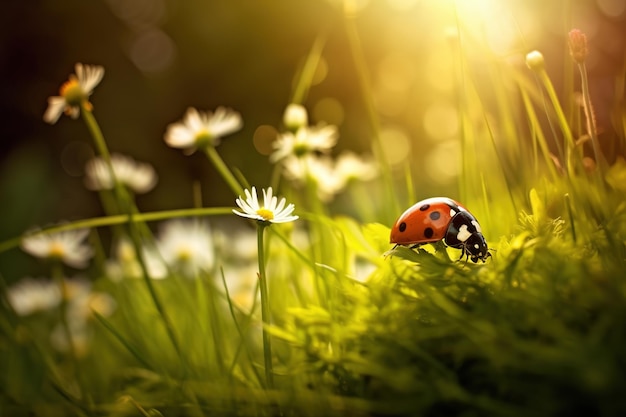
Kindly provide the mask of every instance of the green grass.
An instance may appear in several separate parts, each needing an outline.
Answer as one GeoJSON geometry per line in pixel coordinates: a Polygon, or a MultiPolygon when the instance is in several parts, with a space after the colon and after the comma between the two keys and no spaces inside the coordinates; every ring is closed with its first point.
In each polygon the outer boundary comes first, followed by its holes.
{"type": "MultiPolygon", "coordinates": [[[[382,174],[374,187],[385,199],[368,222],[332,212],[317,200],[313,181],[303,191],[282,180],[282,190],[297,206],[298,222],[266,227],[264,244],[270,323],[263,326],[257,280],[241,293],[229,273],[246,266],[255,271],[256,259],[241,259],[231,253],[232,240],[216,248],[216,267],[190,278],[170,269],[167,279],[151,280],[148,265],[139,257],[137,278],[111,279],[103,262],[114,255],[102,251],[87,272],[95,291],[108,293],[117,303],[112,316],[90,314],[87,324],[89,342],[84,351],[59,353],[51,344],[49,331],[59,320],[58,309],[20,318],[3,296],[0,306],[0,416],[218,416],[321,415],[478,416],[622,415],[626,410],[626,326],[626,202],[624,161],[606,154],[609,165],[583,170],[583,155],[592,155],[590,143],[575,146],[572,141],[584,133],[566,119],[545,75],[494,60],[483,64],[493,75],[497,111],[491,108],[466,65],[458,65],[458,109],[462,130],[459,146],[463,149],[457,197],[479,218],[494,256],[483,265],[457,261],[459,252],[440,245],[429,245],[418,251],[389,245],[389,220],[400,214],[404,191],[413,182],[381,160],[382,174]],[[265,376],[263,328],[271,335],[273,383],[265,376]],[[553,165],[550,146],[556,149],[559,166],[553,165]],[[253,303],[239,303],[241,294],[253,303]]],[[[231,208],[195,208],[159,213],[137,213],[130,195],[120,185],[109,195],[121,210],[109,216],[66,224],[61,228],[93,227],[92,242],[106,228],[131,237],[135,251],[153,240],[148,228],[167,218],[203,217],[217,223],[231,208]]],[[[312,71],[323,52],[323,41],[316,41],[294,94],[305,102],[312,71]]],[[[368,98],[368,82],[355,27],[347,26],[363,95],[368,98]]],[[[239,174],[211,152],[210,158],[234,190],[244,183],[239,174]]],[[[365,97],[375,154],[382,159],[384,143],[379,142],[378,117],[365,97]]],[[[615,136],[607,139],[623,155],[625,123],[620,119],[615,136]]],[[[101,148],[107,147],[92,116],[83,108],[87,124],[101,148]]],[[[21,237],[0,244],[2,252],[16,248],[21,237]]],[[[371,208],[360,217],[372,216],[371,208]]]]}

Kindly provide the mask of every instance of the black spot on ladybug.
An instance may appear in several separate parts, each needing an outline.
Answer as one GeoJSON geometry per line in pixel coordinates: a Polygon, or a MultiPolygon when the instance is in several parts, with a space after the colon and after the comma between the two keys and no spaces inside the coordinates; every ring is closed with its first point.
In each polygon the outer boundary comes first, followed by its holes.
{"type": "Polygon", "coordinates": [[[430,208],[430,204],[426,204],[422,205],[419,209],[421,211],[425,211],[429,209],[430,208]]]}
{"type": "Polygon", "coordinates": [[[431,238],[433,236],[434,232],[432,228],[429,227],[424,230],[424,236],[427,238],[431,238]]]}
{"type": "Polygon", "coordinates": [[[430,219],[434,221],[439,219],[440,217],[440,213],[438,211],[434,211],[429,214],[430,219]]]}
{"type": "Polygon", "coordinates": [[[405,231],[407,226],[405,222],[402,222],[399,226],[399,230],[400,232],[404,232],[405,231]]]}

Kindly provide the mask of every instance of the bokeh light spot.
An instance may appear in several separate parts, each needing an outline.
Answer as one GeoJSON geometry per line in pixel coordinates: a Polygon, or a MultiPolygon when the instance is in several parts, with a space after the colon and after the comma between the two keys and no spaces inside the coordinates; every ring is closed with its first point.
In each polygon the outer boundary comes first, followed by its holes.
{"type": "Polygon", "coordinates": [[[106,0],[113,13],[130,26],[137,28],[142,27],[150,27],[159,24],[164,18],[166,11],[164,0],[106,0]]]}
{"type": "Polygon", "coordinates": [[[326,60],[322,57],[320,57],[319,61],[316,68],[311,81],[311,85],[317,85],[323,82],[326,78],[328,74],[328,64],[326,60]]]}
{"type": "Polygon", "coordinates": [[[132,42],[129,53],[132,61],[142,72],[160,72],[167,69],[172,63],[175,55],[175,45],[169,36],[161,30],[156,28],[140,32],[132,42]]]}
{"type": "Polygon", "coordinates": [[[407,11],[409,10],[417,4],[418,0],[387,0],[391,8],[397,11],[407,11]]]}
{"type": "Polygon", "coordinates": [[[327,97],[319,100],[315,105],[313,109],[313,115],[314,119],[320,121],[324,121],[330,124],[339,125],[343,122],[345,113],[342,104],[336,99],[331,97],[327,97]]]}
{"type": "Polygon", "coordinates": [[[446,103],[439,103],[429,106],[424,114],[423,121],[425,130],[429,139],[436,141],[437,140],[442,140],[449,139],[457,135],[459,127],[458,115],[457,111],[453,106],[446,103]]]}
{"type": "Polygon", "coordinates": [[[378,86],[374,91],[374,100],[377,110],[382,114],[390,117],[399,115],[407,109],[408,96],[407,91],[390,90],[382,86],[378,86]]]}
{"type": "Polygon", "coordinates": [[[424,162],[425,170],[427,174],[433,182],[442,185],[446,185],[452,183],[457,177],[459,173],[460,159],[460,150],[458,142],[454,140],[450,140],[436,145],[432,149],[426,156],[424,162]]]}
{"type": "Polygon", "coordinates": [[[453,59],[453,51],[447,48],[442,48],[433,49],[428,57],[426,64],[426,76],[429,83],[432,87],[442,92],[448,92],[452,91],[454,86],[453,59]]]}
{"type": "Polygon", "coordinates": [[[626,9],[626,2],[623,0],[597,0],[597,4],[600,10],[606,15],[612,17],[617,17],[621,16],[625,13],[626,9]]]}
{"type": "Polygon", "coordinates": [[[410,140],[408,136],[404,131],[394,127],[383,128],[380,134],[384,150],[385,156],[390,165],[398,165],[403,163],[409,155],[410,147],[410,140]]]}
{"type": "Polygon", "coordinates": [[[379,82],[388,89],[393,90],[404,90],[409,88],[416,73],[416,68],[414,63],[407,57],[406,53],[401,53],[397,52],[388,54],[380,63],[378,69],[379,82]]]}
{"type": "Polygon", "coordinates": [[[273,126],[267,125],[258,126],[253,135],[253,143],[256,150],[262,155],[269,155],[273,151],[272,144],[275,140],[278,134],[277,130],[273,126]]]}

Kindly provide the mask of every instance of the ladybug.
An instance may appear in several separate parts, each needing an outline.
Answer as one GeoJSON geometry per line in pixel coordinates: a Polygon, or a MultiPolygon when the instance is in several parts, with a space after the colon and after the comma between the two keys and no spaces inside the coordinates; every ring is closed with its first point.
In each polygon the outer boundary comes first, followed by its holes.
{"type": "Polygon", "coordinates": [[[391,230],[390,243],[405,246],[411,245],[412,249],[424,244],[443,240],[449,247],[462,250],[460,260],[465,255],[475,263],[479,260],[484,262],[491,254],[477,219],[464,207],[459,203],[447,197],[435,197],[420,201],[405,211],[397,220],[391,230]]]}

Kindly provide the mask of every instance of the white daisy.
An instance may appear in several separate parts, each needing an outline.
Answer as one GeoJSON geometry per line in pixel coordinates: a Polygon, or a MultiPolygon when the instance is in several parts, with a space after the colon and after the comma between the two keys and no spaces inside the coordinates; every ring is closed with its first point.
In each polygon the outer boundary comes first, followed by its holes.
{"type": "Polygon", "coordinates": [[[76,74],[71,74],[68,81],[63,84],[60,89],[59,96],[53,96],[48,98],[48,106],[43,118],[46,123],[55,124],[63,112],[75,119],[79,116],[81,104],[91,111],[92,106],[88,99],[95,87],[99,84],[103,77],[105,69],[101,66],[85,65],[78,63],[74,66],[76,74]]]}
{"type": "MultiPolygon", "coordinates": [[[[119,154],[111,154],[111,163],[116,179],[127,186],[136,193],[145,193],[153,189],[157,182],[158,177],[154,169],[150,164],[139,162],[130,157],[119,154]]],[[[85,170],[86,175],[85,182],[88,189],[95,190],[112,189],[114,185],[107,163],[102,157],[97,157],[90,160],[87,164],[85,170]]]]}
{"type": "Polygon", "coordinates": [[[294,132],[303,127],[306,127],[308,124],[308,115],[307,111],[305,107],[299,104],[289,104],[285,110],[283,117],[283,123],[288,130],[294,132]]]}
{"type": "Polygon", "coordinates": [[[187,111],[182,122],[173,123],[169,125],[164,137],[165,142],[171,147],[184,149],[190,153],[194,151],[198,148],[204,148],[208,146],[217,146],[220,142],[221,137],[235,132],[241,129],[243,124],[241,115],[231,109],[219,107],[213,112],[201,112],[191,107],[187,111]]]}
{"type": "Polygon", "coordinates": [[[61,301],[61,293],[58,284],[52,280],[46,279],[35,279],[27,277],[9,287],[7,291],[7,299],[15,311],[20,316],[26,316],[41,311],[49,310],[58,306],[61,301]]]}
{"type": "Polygon", "coordinates": [[[111,316],[115,310],[117,306],[115,299],[106,293],[93,290],[90,282],[84,279],[74,278],[65,281],[67,293],[67,300],[68,304],[65,319],[67,324],[67,328],[60,324],[56,325],[51,332],[50,338],[52,346],[59,351],[63,352],[67,352],[70,347],[67,331],[69,330],[72,344],[73,353],[81,357],[86,353],[90,345],[92,333],[89,323],[93,316],[94,312],[102,316],[107,317],[111,316]]]}
{"type": "MultiPolygon", "coordinates": [[[[120,281],[126,278],[133,278],[138,279],[143,277],[143,272],[133,244],[127,238],[121,238],[115,245],[113,251],[115,257],[105,262],[105,269],[107,277],[114,281],[120,281]]],[[[144,246],[142,249],[142,258],[151,279],[162,279],[166,278],[168,273],[166,265],[164,264],[160,254],[156,252],[155,248],[151,246],[144,246]]]]}
{"type": "Polygon", "coordinates": [[[192,276],[200,270],[205,271],[210,270],[214,264],[214,246],[210,227],[207,222],[196,219],[176,219],[167,222],[162,225],[157,243],[158,249],[166,264],[175,269],[192,276]]]}
{"type": "Polygon", "coordinates": [[[335,165],[335,172],[337,176],[341,178],[346,182],[354,180],[367,181],[375,178],[378,174],[378,167],[375,161],[371,159],[360,157],[354,153],[349,151],[347,151],[340,154],[335,165]]]}
{"type": "Polygon", "coordinates": [[[233,209],[234,213],[240,216],[257,220],[262,222],[279,223],[284,223],[297,220],[299,216],[291,214],[296,207],[291,203],[285,207],[286,199],[282,198],[279,203],[276,196],[273,196],[273,192],[271,187],[262,190],[263,194],[263,204],[259,205],[256,189],[253,186],[251,192],[246,189],[245,192],[246,197],[245,202],[240,196],[236,200],[236,204],[241,208],[242,212],[233,209]]]}
{"type": "Polygon", "coordinates": [[[321,200],[326,202],[331,200],[336,194],[342,190],[345,185],[345,180],[343,177],[336,175],[334,164],[332,159],[328,157],[320,157],[312,154],[301,158],[291,156],[285,159],[283,163],[285,177],[299,185],[306,184],[307,178],[313,181],[317,186],[317,192],[318,196],[321,200]]]}
{"type": "Polygon", "coordinates": [[[321,124],[313,127],[303,126],[295,132],[286,132],[279,135],[277,139],[273,144],[274,151],[270,156],[270,162],[277,162],[286,158],[291,155],[301,157],[314,152],[328,153],[336,145],[338,138],[337,126],[321,124]]]}
{"type": "Polygon", "coordinates": [[[82,268],[87,266],[88,261],[93,255],[93,249],[84,242],[89,233],[89,229],[79,229],[75,230],[70,230],[54,233],[42,233],[26,236],[22,239],[21,246],[24,251],[36,257],[44,259],[57,259],[74,268],[82,268]]]}

